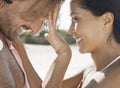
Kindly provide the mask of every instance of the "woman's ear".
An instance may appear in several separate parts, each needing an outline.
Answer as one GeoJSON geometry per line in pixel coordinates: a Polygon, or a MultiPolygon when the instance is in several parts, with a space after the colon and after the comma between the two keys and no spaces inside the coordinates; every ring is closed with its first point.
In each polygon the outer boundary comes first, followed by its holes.
{"type": "Polygon", "coordinates": [[[104,22],[104,30],[108,30],[113,27],[114,17],[113,13],[109,12],[106,12],[106,13],[102,15],[104,22]]]}
{"type": "Polygon", "coordinates": [[[110,37],[112,33],[113,29],[114,15],[110,12],[106,12],[106,13],[102,15],[103,27],[103,31],[105,36],[108,42],[108,37],[110,40],[110,37]]]}

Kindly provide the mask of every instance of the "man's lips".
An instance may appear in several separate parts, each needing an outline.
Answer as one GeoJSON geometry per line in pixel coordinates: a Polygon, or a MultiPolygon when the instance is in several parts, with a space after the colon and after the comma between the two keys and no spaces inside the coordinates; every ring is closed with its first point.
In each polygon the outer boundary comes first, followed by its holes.
{"type": "Polygon", "coordinates": [[[22,24],[21,29],[26,30],[30,30],[30,28],[24,25],[23,26],[22,24]]]}
{"type": "Polygon", "coordinates": [[[20,27],[19,29],[15,31],[15,34],[20,35],[24,32],[28,31],[32,31],[31,30],[24,27],[20,27]]]}

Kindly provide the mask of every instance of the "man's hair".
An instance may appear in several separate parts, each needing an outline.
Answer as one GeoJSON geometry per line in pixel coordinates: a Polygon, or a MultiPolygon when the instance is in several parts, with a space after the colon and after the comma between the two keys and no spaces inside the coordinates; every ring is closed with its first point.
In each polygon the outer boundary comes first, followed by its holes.
{"type": "Polygon", "coordinates": [[[14,0],[4,0],[6,3],[11,4],[13,1],[14,0]]]}
{"type": "MultiPolygon", "coordinates": [[[[6,3],[11,4],[13,1],[14,0],[4,0],[6,3]]],[[[64,0],[57,0],[60,2],[66,1],[64,0]]],[[[20,0],[18,1],[22,1],[24,0],[20,0]]]]}

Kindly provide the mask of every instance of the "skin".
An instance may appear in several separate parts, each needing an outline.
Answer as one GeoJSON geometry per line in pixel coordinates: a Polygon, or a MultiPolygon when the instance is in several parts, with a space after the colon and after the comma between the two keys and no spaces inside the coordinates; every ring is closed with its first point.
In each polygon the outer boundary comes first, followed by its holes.
{"type": "Polygon", "coordinates": [[[9,5],[7,4],[5,4],[3,8],[0,9],[0,39],[2,40],[3,46],[2,50],[0,52],[0,70],[1,68],[0,75],[0,87],[5,88],[23,88],[24,82],[25,84],[24,76],[23,72],[16,61],[15,57],[14,56],[10,50],[6,42],[7,41],[6,38],[12,41],[14,46],[21,58],[23,65],[24,68],[26,72],[29,84],[30,84],[30,88],[61,88],[62,82],[67,68],[70,61],[71,56],[71,52],[70,48],[66,42],[58,35],[55,29],[56,29],[56,24],[58,13],[60,9],[61,5],[57,3],[53,9],[53,5],[52,4],[51,9],[44,11],[42,15],[35,15],[35,14],[31,12],[35,10],[38,12],[41,10],[37,9],[41,7],[39,6],[42,6],[41,2],[37,0],[25,0],[25,1],[18,2],[20,1],[13,1],[13,3],[9,5]],[[18,37],[18,36],[21,32],[20,26],[21,27],[22,27],[26,30],[30,29],[33,33],[37,33],[39,31],[42,24],[45,18],[47,18],[49,23],[49,27],[50,29],[49,33],[45,36],[47,40],[51,43],[51,45],[55,50],[57,54],[57,56],[50,69],[48,73],[52,73],[50,74],[48,74],[44,80],[45,81],[42,81],[35,71],[30,62],[28,57],[26,53],[23,45],[21,41],[18,37]],[[29,15],[27,15],[27,13],[32,13],[29,15]],[[31,6],[33,8],[30,10],[31,6]],[[37,5],[34,4],[38,3],[37,4],[37,5]],[[63,46],[64,48],[64,49],[62,48],[63,46]],[[25,14],[26,12],[26,16],[25,14]]]}
{"type": "MultiPolygon", "coordinates": [[[[88,84],[86,84],[85,88],[116,88],[119,86],[120,86],[119,82],[120,82],[119,78],[120,76],[119,74],[120,72],[119,68],[120,64],[120,60],[119,60],[115,63],[105,68],[104,67],[106,66],[117,57],[120,55],[120,45],[115,39],[112,32],[113,29],[112,28],[114,19],[114,15],[112,13],[108,12],[104,14],[101,16],[95,16],[89,11],[80,7],[77,3],[76,0],[72,0],[71,3],[71,15],[72,21],[71,26],[69,30],[69,33],[73,35],[77,42],[77,44],[79,48],[80,53],[91,53],[91,55],[95,63],[96,67],[96,71],[99,71],[105,75],[105,78],[104,78],[100,75],[94,76],[88,84]],[[95,81],[98,79],[103,79],[100,81],[95,81]]],[[[83,76],[82,72],[80,72],[77,76],[79,77],[75,79],[76,76],[71,78],[72,79],[68,79],[64,82],[66,86],[62,88],[77,88],[78,84],[82,80],[83,76]],[[71,85],[68,85],[66,84],[70,84],[71,85]],[[73,83],[74,82],[76,83],[73,83]]],[[[90,68],[85,68],[88,69],[90,68]]]]}

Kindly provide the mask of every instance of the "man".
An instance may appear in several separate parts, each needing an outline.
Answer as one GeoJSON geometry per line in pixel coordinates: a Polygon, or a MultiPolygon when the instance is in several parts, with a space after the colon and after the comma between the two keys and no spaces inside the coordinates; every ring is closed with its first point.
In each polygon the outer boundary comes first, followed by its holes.
{"type": "Polygon", "coordinates": [[[1,0],[0,3],[0,88],[59,88],[62,83],[63,78],[69,62],[70,61],[71,53],[70,55],[71,52],[68,46],[58,35],[55,30],[57,17],[60,7],[60,0],[1,0]],[[58,55],[49,72],[44,81],[41,80],[34,70],[27,56],[24,48],[18,36],[22,31],[22,29],[28,30],[28,29],[32,30],[33,33],[37,33],[39,31],[42,24],[46,18],[48,18],[50,31],[46,38],[51,44],[53,48],[54,48],[58,55]],[[65,48],[61,50],[61,46],[62,48],[64,46],[65,48]],[[64,59],[63,57],[68,57],[64,59]],[[61,64],[63,63],[64,65],[61,64]]]}

